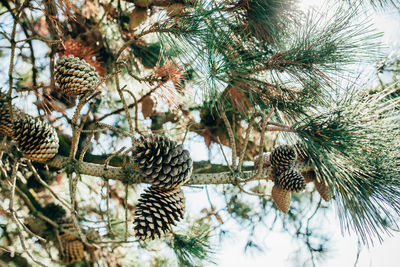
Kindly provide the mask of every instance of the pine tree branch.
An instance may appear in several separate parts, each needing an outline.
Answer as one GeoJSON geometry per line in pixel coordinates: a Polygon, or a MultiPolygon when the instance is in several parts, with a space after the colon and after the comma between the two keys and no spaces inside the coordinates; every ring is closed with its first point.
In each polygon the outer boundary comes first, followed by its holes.
{"type": "MultiPolygon", "coordinates": [[[[98,177],[102,177],[108,180],[119,180],[130,184],[137,183],[147,183],[146,179],[140,175],[139,171],[135,170],[132,166],[120,167],[114,167],[110,166],[105,169],[103,164],[98,164],[87,162],[82,162],[74,161],[73,165],[68,157],[60,156],[58,155],[46,163],[49,166],[61,170],[68,166],[72,171],[80,174],[98,177]]],[[[198,173],[192,174],[191,178],[187,184],[188,185],[217,184],[236,184],[255,175],[256,171],[251,169],[250,171],[246,171],[234,173],[227,171],[212,173],[198,173]]],[[[262,170],[260,177],[260,179],[265,179],[272,176],[272,168],[270,167],[262,170]]],[[[11,150],[12,145],[6,144],[0,148],[3,151],[7,153],[11,150]]],[[[312,167],[308,165],[304,165],[299,171],[303,172],[312,169],[312,167]]]]}

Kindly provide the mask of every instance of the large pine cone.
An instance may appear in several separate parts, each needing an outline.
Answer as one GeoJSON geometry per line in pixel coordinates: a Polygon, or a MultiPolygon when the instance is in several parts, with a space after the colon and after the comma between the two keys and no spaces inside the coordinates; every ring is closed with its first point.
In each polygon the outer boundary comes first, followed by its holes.
{"type": "Polygon", "coordinates": [[[99,81],[99,76],[95,69],[91,66],[84,60],[71,55],[61,57],[57,62],[55,74],[56,81],[60,87],[63,93],[68,96],[76,96],[84,94],[89,91],[95,88],[99,81]]]}
{"type": "Polygon", "coordinates": [[[148,238],[154,239],[159,238],[165,233],[171,229],[171,225],[176,225],[176,222],[183,218],[184,216],[185,205],[183,191],[180,189],[169,191],[159,191],[151,186],[141,196],[135,212],[134,228],[136,237],[140,240],[144,240],[148,238]]]}
{"type": "Polygon", "coordinates": [[[189,151],[183,149],[182,146],[166,137],[157,135],[152,135],[146,138],[142,137],[140,141],[143,142],[136,146],[133,152],[134,157],[137,164],[142,173],[146,177],[145,181],[152,184],[154,188],[168,190],[176,188],[184,184],[190,177],[192,170],[192,160],[190,157],[189,151]]]}
{"type": "Polygon", "coordinates": [[[285,190],[298,192],[304,190],[306,186],[305,180],[301,174],[296,170],[295,169],[291,169],[281,173],[276,179],[277,184],[285,190]]]}
{"type": "Polygon", "coordinates": [[[18,120],[14,122],[13,133],[13,139],[18,143],[18,147],[26,158],[40,162],[45,162],[49,160],[55,156],[58,152],[59,144],[59,140],[56,132],[54,128],[49,124],[37,118],[33,118],[32,116],[26,115],[23,119],[18,120]]]}
{"type": "Polygon", "coordinates": [[[291,146],[287,145],[283,145],[275,148],[271,153],[270,160],[271,164],[276,171],[281,172],[292,168],[296,160],[296,153],[295,149],[291,146]]]}

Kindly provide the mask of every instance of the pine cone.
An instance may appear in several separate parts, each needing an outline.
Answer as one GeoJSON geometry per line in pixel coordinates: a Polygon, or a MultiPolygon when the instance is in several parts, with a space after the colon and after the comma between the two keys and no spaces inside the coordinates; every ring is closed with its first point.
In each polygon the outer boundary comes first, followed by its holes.
{"type": "Polygon", "coordinates": [[[278,208],[280,210],[285,213],[288,213],[290,206],[291,196],[291,192],[284,189],[276,185],[274,185],[272,189],[271,195],[273,200],[278,208]]]}
{"type": "Polygon", "coordinates": [[[95,88],[99,81],[99,76],[95,69],[91,66],[84,60],[71,55],[69,56],[64,56],[59,59],[58,58],[55,74],[56,81],[60,87],[63,93],[67,96],[76,96],[84,94],[89,91],[95,88]]]}
{"type": "Polygon", "coordinates": [[[305,181],[303,177],[298,171],[294,169],[290,169],[281,173],[276,179],[276,183],[285,190],[298,192],[304,190],[306,185],[305,181]]]}
{"type": "Polygon", "coordinates": [[[142,137],[141,139],[142,143],[136,147],[133,153],[136,162],[143,175],[146,176],[146,182],[151,183],[153,188],[168,190],[176,188],[184,184],[190,177],[192,170],[192,161],[189,152],[183,149],[182,146],[166,137],[157,135],[152,135],[146,138],[142,137]]]}
{"type": "Polygon", "coordinates": [[[329,202],[332,197],[332,193],[329,187],[324,181],[318,182],[316,178],[314,181],[314,182],[316,190],[318,191],[322,199],[323,199],[327,202],[329,202]]]}
{"type": "Polygon", "coordinates": [[[144,240],[148,238],[154,239],[159,238],[165,233],[171,229],[171,224],[176,226],[176,222],[184,218],[184,211],[185,207],[183,191],[180,188],[172,191],[159,191],[151,186],[141,196],[135,212],[134,228],[136,237],[140,240],[144,240]]]}
{"type": "Polygon", "coordinates": [[[296,158],[296,152],[292,146],[284,145],[276,147],[271,153],[271,157],[270,158],[271,164],[273,167],[278,173],[292,168],[295,162],[296,158]]]}
{"type": "Polygon", "coordinates": [[[59,144],[59,140],[56,132],[54,128],[49,124],[36,118],[27,115],[22,119],[18,120],[14,122],[13,132],[13,139],[18,143],[18,147],[26,158],[40,162],[45,162],[49,160],[55,156],[58,152],[59,144]]]}
{"type": "Polygon", "coordinates": [[[84,244],[79,240],[72,240],[74,241],[70,241],[62,242],[63,249],[63,253],[59,253],[61,254],[61,261],[65,264],[71,264],[77,261],[80,261],[84,256],[84,244]]]}

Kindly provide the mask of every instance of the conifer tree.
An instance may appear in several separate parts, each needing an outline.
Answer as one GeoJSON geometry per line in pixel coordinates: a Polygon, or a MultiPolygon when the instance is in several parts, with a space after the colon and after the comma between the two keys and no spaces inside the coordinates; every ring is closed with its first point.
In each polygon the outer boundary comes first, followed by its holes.
{"type": "Polygon", "coordinates": [[[93,1],[55,0],[0,0],[0,59],[2,63],[0,89],[0,223],[0,264],[52,266],[56,264],[80,266],[199,266],[216,262],[217,235],[224,239],[226,221],[233,219],[250,234],[245,249],[262,249],[255,237],[261,226],[264,231],[283,231],[291,235],[306,249],[313,264],[329,249],[329,237],[311,222],[333,207],[343,229],[355,234],[366,245],[379,241],[398,228],[400,209],[400,116],[399,111],[398,60],[385,60],[379,34],[367,18],[371,9],[399,8],[397,1],[327,1],[324,9],[301,9],[298,0],[99,0],[93,1]],[[377,72],[391,71],[394,75],[391,82],[378,85],[360,83],[359,66],[381,63],[377,72]],[[193,192],[201,192],[208,201],[200,212],[191,212],[193,192]],[[211,151],[218,150],[220,157],[198,162],[198,150],[205,146],[211,151]]]}

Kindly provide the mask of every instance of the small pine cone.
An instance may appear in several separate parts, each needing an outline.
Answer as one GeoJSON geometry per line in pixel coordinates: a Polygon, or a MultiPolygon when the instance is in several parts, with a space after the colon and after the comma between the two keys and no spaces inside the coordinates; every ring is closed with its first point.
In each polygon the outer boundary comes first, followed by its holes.
{"type": "Polygon", "coordinates": [[[146,182],[152,184],[152,187],[164,190],[168,190],[176,188],[187,182],[190,177],[192,170],[192,160],[188,151],[182,148],[182,145],[180,145],[166,137],[157,135],[152,135],[146,138],[142,137],[141,139],[142,143],[136,146],[133,152],[137,164],[142,173],[146,178],[146,182]]]}
{"type": "Polygon", "coordinates": [[[296,158],[296,152],[292,146],[286,145],[276,147],[271,153],[271,157],[270,158],[271,164],[276,171],[281,172],[292,168],[295,162],[296,158]]]}
{"type": "Polygon", "coordinates": [[[280,210],[285,213],[288,213],[290,206],[291,196],[291,192],[284,189],[276,185],[274,185],[272,189],[271,195],[273,200],[278,208],[280,210]]]}
{"type": "Polygon", "coordinates": [[[140,240],[144,240],[148,238],[152,239],[159,238],[165,233],[171,229],[171,225],[176,225],[176,222],[183,218],[184,216],[185,205],[183,192],[180,188],[172,191],[160,191],[150,186],[141,196],[135,212],[134,228],[136,237],[140,240]]]}
{"type": "Polygon", "coordinates": [[[49,124],[36,118],[26,115],[24,118],[14,122],[13,132],[13,138],[18,144],[19,148],[25,157],[32,160],[40,162],[45,162],[49,160],[55,156],[58,152],[59,144],[59,140],[56,132],[54,128],[49,124]]]}
{"type": "Polygon", "coordinates": [[[318,182],[316,178],[314,181],[314,182],[316,190],[318,191],[322,199],[323,199],[327,202],[329,202],[332,196],[332,193],[330,188],[324,181],[318,182]]]}
{"type": "Polygon", "coordinates": [[[63,253],[61,253],[61,260],[63,263],[68,265],[81,260],[84,256],[84,244],[79,240],[72,240],[74,241],[70,241],[62,242],[63,248],[63,253]]]}
{"type": "Polygon", "coordinates": [[[89,91],[95,88],[99,81],[99,76],[94,67],[90,66],[85,60],[70,55],[61,57],[57,62],[55,74],[56,81],[60,87],[63,93],[67,96],[76,96],[84,94],[89,91]]]}
{"type": "Polygon", "coordinates": [[[290,169],[281,173],[276,179],[276,183],[285,190],[298,192],[304,190],[306,185],[305,181],[303,177],[298,171],[294,169],[290,169]]]}
{"type": "Polygon", "coordinates": [[[57,220],[57,219],[65,217],[66,213],[65,209],[59,205],[58,205],[54,203],[50,203],[46,205],[42,210],[43,215],[44,215],[52,220],[57,220]]]}

